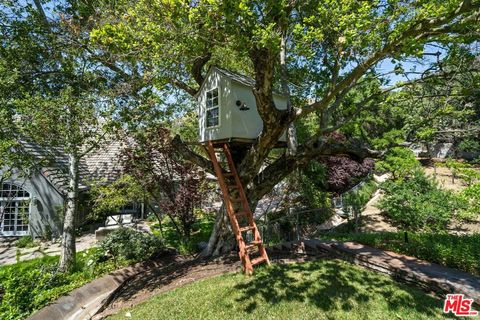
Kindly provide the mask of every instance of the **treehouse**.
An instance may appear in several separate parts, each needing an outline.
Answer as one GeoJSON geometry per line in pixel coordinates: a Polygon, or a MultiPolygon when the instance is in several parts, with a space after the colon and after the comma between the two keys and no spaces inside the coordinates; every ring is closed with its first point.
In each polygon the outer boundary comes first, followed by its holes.
{"type": "MultiPolygon", "coordinates": [[[[255,80],[251,78],[217,67],[211,67],[208,72],[204,80],[196,97],[199,105],[199,126],[200,142],[204,143],[208,141],[251,142],[259,135],[263,127],[262,121],[256,107],[256,102],[252,90],[255,84],[255,80]]],[[[273,94],[275,104],[278,109],[283,110],[287,108],[287,98],[277,93],[273,94]]],[[[280,138],[280,142],[285,142],[285,134],[280,138]]]]}
{"type": "MultiPolygon", "coordinates": [[[[263,130],[263,123],[256,107],[256,101],[252,91],[255,84],[253,79],[216,67],[211,67],[208,72],[196,97],[199,105],[199,127],[200,141],[205,147],[214,169],[222,193],[223,199],[238,246],[240,259],[245,273],[252,274],[254,266],[270,262],[259,231],[256,225],[244,188],[236,169],[236,162],[231,154],[240,153],[241,149],[245,150],[245,145],[254,141],[263,130]]],[[[280,110],[287,108],[287,99],[280,94],[274,93],[273,97],[275,105],[280,110]]],[[[279,144],[285,143],[285,134],[280,139],[279,144]]]]}

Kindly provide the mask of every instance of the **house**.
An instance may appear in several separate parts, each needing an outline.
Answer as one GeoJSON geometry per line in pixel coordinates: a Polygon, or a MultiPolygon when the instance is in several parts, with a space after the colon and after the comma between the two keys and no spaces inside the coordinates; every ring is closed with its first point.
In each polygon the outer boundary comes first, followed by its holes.
{"type": "MultiPolygon", "coordinates": [[[[48,159],[41,168],[24,173],[18,170],[12,170],[13,174],[9,175],[4,179],[0,179],[0,236],[20,236],[31,235],[35,237],[58,237],[62,232],[64,208],[68,183],[68,158],[62,150],[46,150],[33,143],[21,142],[25,152],[40,161],[48,159]]],[[[82,158],[79,168],[80,181],[79,186],[79,214],[76,218],[77,225],[83,224],[89,211],[88,207],[84,205],[88,194],[88,184],[94,181],[111,182],[120,176],[122,169],[119,159],[122,148],[121,142],[108,141],[98,151],[82,158]]],[[[124,208],[120,213],[138,213],[140,206],[133,204],[124,208]]],[[[3,173],[0,169],[0,178],[3,173]]]]}
{"type": "MultiPolygon", "coordinates": [[[[252,90],[255,85],[255,79],[214,66],[212,66],[207,73],[203,82],[196,96],[199,107],[199,128],[200,142],[223,140],[230,140],[249,142],[253,141],[260,133],[263,127],[263,123],[256,107],[256,102],[252,90]]],[[[276,108],[284,111],[287,107],[287,99],[278,92],[274,92],[273,96],[276,108]]],[[[286,138],[284,134],[279,140],[284,142],[286,138]]]]}

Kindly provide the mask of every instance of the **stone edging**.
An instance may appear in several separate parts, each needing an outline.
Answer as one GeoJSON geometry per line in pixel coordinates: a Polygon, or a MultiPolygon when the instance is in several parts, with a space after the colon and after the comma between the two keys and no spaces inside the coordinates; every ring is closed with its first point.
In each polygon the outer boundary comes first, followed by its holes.
{"type": "MultiPolygon", "coordinates": [[[[387,274],[397,279],[444,295],[448,293],[463,293],[474,299],[476,304],[480,306],[480,282],[476,277],[460,271],[424,261],[415,258],[373,248],[352,242],[345,242],[322,240],[305,240],[291,242],[268,248],[269,254],[285,252],[302,254],[309,256],[331,256],[340,258],[376,271],[387,274]]],[[[61,320],[90,319],[104,309],[117,293],[129,279],[153,268],[160,268],[170,265],[164,262],[147,261],[121,269],[78,288],[37,312],[27,319],[32,320],[61,320]]]]}
{"type": "Polygon", "coordinates": [[[61,297],[57,300],[31,315],[27,320],[58,320],[89,319],[102,310],[105,305],[109,303],[114,295],[129,279],[155,267],[162,267],[164,263],[152,261],[147,261],[117,270],[107,275],[92,281],[79,288],[75,289],[66,295],[61,297]]]}

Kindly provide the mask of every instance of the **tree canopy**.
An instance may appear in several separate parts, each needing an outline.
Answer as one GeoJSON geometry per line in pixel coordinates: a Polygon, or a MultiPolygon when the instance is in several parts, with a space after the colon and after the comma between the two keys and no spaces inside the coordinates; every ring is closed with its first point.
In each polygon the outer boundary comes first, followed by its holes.
{"type": "MultiPolygon", "coordinates": [[[[105,0],[26,1],[22,3],[3,0],[1,14],[3,39],[0,54],[0,70],[5,71],[0,82],[2,114],[12,120],[18,106],[52,100],[64,105],[66,96],[85,103],[85,98],[94,97],[96,111],[105,105],[100,102],[106,97],[118,108],[114,115],[123,128],[136,130],[154,122],[164,122],[187,114],[195,104],[194,98],[209,66],[216,65],[251,76],[255,81],[253,92],[259,114],[263,122],[263,130],[237,161],[238,171],[252,205],[295,169],[306,166],[310,161],[332,156],[347,155],[358,161],[378,154],[371,146],[382,148],[411,134],[413,128],[427,122],[432,113],[440,115],[458,113],[465,107],[478,109],[478,104],[459,99],[449,100],[444,108],[436,88],[442,82],[444,95],[452,96],[468,88],[457,85],[460,72],[466,80],[470,71],[477,74],[470,78],[474,88],[478,81],[478,64],[464,63],[457,67],[453,62],[460,56],[471,62],[478,53],[480,0],[381,0],[371,1],[337,0],[320,1],[270,0],[198,0],[194,1],[172,0],[109,1],[105,0]],[[398,102],[416,95],[419,90],[424,98],[435,93],[437,102],[423,99],[412,110],[398,102]],[[289,99],[287,110],[277,110],[273,98],[273,90],[282,91],[289,99]],[[274,151],[280,136],[288,130],[289,152],[274,151]],[[413,117],[396,118],[396,110],[413,117]],[[335,131],[340,131],[346,139],[335,139],[335,131]]],[[[205,157],[177,136],[173,141],[175,151],[208,171],[212,166],[205,157]]],[[[424,139],[431,133],[424,131],[419,133],[424,139]]],[[[2,142],[0,147],[9,148],[9,142],[2,142]]]]}

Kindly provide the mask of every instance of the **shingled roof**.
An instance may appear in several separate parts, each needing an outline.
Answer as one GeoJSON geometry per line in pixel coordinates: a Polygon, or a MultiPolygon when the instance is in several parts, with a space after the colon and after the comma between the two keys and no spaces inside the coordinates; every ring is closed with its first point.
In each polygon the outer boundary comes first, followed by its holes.
{"type": "Polygon", "coordinates": [[[90,180],[93,180],[105,182],[112,182],[120,176],[123,170],[122,161],[122,157],[124,146],[119,140],[106,140],[95,152],[87,155],[84,160],[89,172],[89,176],[90,180]]]}
{"type": "Polygon", "coordinates": [[[248,76],[225,69],[215,66],[214,68],[220,73],[229,78],[235,81],[245,85],[247,86],[254,87],[256,83],[256,81],[252,78],[248,76]]]}
{"type": "MultiPolygon", "coordinates": [[[[79,165],[79,190],[81,191],[89,189],[89,183],[94,181],[111,182],[118,178],[122,170],[120,158],[122,149],[121,143],[117,141],[105,141],[100,148],[93,153],[88,154],[81,159],[79,165]]],[[[54,187],[60,194],[66,194],[68,189],[68,183],[69,179],[68,174],[69,161],[68,156],[62,148],[44,148],[33,142],[22,141],[23,151],[34,157],[40,165],[39,171],[54,187]]]]}
{"type": "MultiPolygon", "coordinates": [[[[251,77],[242,74],[213,65],[209,69],[206,76],[205,75],[205,79],[207,79],[209,74],[212,72],[216,71],[217,72],[223,76],[228,78],[235,82],[242,84],[249,87],[255,87],[256,83],[255,79],[251,77]]],[[[281,91],[276,88],[273,88],[273,92],[274,94],[283,96],[284,95],[281,91]]],[[[203,85],[206,82],[204,81],[201,86],[196,95],[197,97],[200,92],[201,92],[203,85]]]]}

